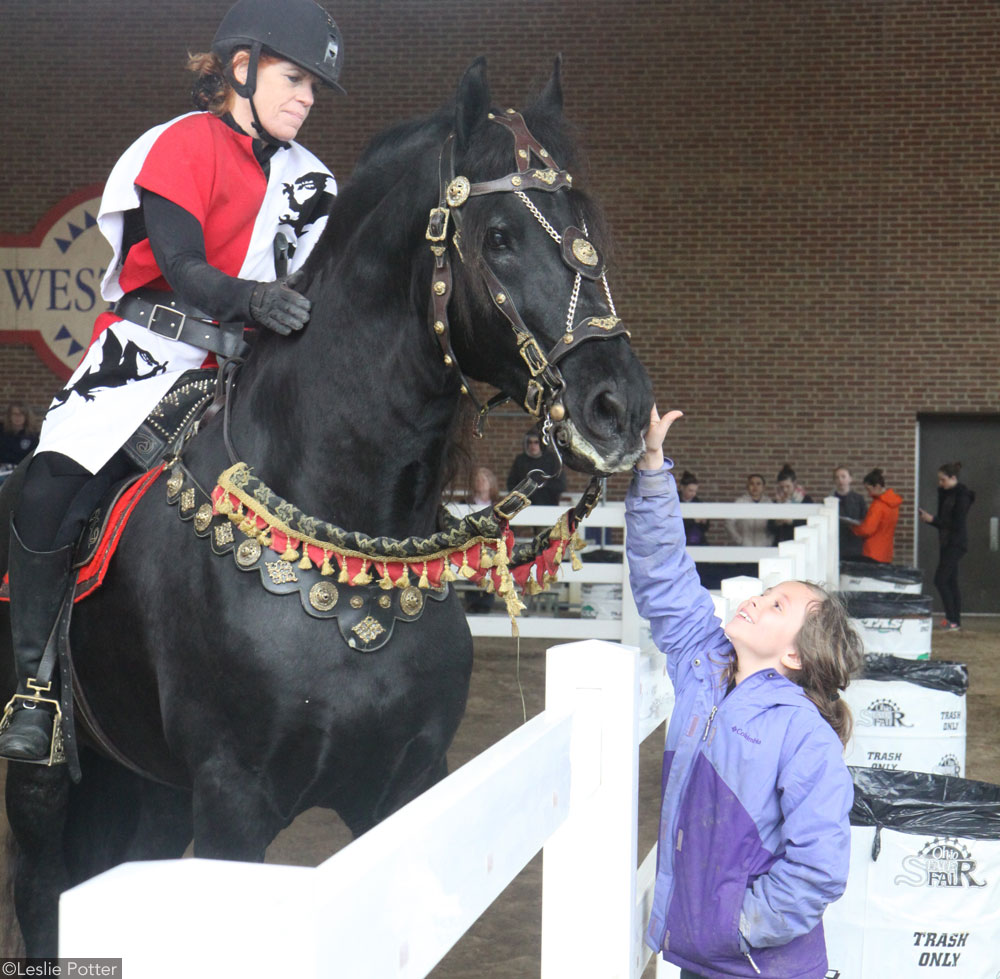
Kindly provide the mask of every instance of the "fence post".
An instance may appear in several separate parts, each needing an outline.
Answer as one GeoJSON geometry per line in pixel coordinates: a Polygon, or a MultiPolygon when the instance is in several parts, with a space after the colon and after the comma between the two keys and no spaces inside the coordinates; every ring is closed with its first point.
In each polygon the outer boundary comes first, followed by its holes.
{"type": "Polygon", "coordinates": [[[758,564],[758,573],[764,590],[794,577],[795,563],[791,558],[785,557],[761,559],[758,564]]]}
{"type": "Polygon", "coordinates": [[[826,521],[826,537],[828,548],[827,552],[826,587],[833,590],[839,589],[840,539],[839,501],[836,496],[831,495],[824,499],[824,517],[826,521]]]}
{"type": "Polygon", "coordinates": [[[804,580],[807,576],[807,548],[804,542],[797,540],[785,540],[778,545],[779,557],[788,557],[793,563],[793,579],[804,580]]]}
{"type": "Polygon", "coordinates": [[[641,950],[632,948],[636,902],[638,762],[639,754],[639,654],[635,648],[592,640],[550,647],[546,667],[546,711],[575,715],[570,754],[571,774],[570,815],[543,847],[541,975],[543,979],[626,979],[639,975],[636,958],[641,950]]]}

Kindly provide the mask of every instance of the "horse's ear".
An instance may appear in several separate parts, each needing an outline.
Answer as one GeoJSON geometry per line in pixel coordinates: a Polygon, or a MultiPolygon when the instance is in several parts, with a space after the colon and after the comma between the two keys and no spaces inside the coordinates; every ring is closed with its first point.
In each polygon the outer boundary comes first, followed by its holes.
{"type": "Polygon", "coordinates": [[[486,73],[486,59],[480,56],[469,67],[464,74],[459,85],[456,98],[456,130],[460,146],[466,145],[471,134],[486,118],[490,105],[490,96],[486,73]]]}
{"type": "Polygon", "coordinates": [[[540,112],[555,115],[561,114],[563,107],[563,96],[561,80],[562,54],[558,54],[555,59],[552,74],[533,107],[540,112]]]}

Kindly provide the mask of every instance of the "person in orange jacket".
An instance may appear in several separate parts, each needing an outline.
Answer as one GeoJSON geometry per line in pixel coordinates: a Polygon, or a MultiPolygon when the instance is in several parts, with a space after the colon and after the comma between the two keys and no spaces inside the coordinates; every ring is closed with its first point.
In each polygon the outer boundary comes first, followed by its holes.
{"type": "Polygon", "coordinates": [[[875,468],[865,476],[863,482],[871,498],[871,502],[865,518],[858,524],[851,528],[854,534],[864,539],[862,551],[863,557],[882,563],[891,563],[893,558],[894,538],[902,497],[892,489],[886,487],[883,470],[875,468]]]}

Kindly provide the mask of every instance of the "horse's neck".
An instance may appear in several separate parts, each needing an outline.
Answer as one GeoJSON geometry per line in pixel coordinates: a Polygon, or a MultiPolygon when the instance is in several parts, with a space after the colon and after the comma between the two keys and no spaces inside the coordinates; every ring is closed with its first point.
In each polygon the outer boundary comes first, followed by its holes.
{"type": "Polygon", "coordinates": [[[385,536],[426,535],[434,530],[456,397],[442,394],[438,363],[430,364],[425,327],[411,316],[365,313],[341,299],[315,307],[313,321],[292,340],[265,334],[237,389],[231,428],[236,450],[266,484],[306,513],[351,530],[385,536]]]}

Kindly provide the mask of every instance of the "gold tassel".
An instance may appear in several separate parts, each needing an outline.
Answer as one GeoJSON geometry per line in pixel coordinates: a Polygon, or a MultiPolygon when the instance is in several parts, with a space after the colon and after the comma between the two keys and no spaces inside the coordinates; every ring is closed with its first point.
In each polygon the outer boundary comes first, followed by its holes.
{"type": "Polygon", "coordinates": [[[480,566],[482,570],[490,570],[494,565],[493,554],[492,549],[485,544],[481,545],[480,566]]]}
{"type": "Polygon", "coordinates": [[[332,576],[334,573],[334,569],[330,562],[330,557],[332,553],[325,550],[323,552],[323,560],[320,571],[322,576],[332,576]]]}
{"type": "Polygon", "coordinates": [[[368,561],[363,561],[361,570],[360,570],[351,583],[354,585],[366,585],[372,583],[372,576],[367,573],[368,561]]]}
{"type": "Polygon", "coordinates": [[[345,584],[349,583],[349,575],[346,557],[338,576],[338,583],[345,584]]]}
{"type": "Polygon", "coordinates": [[[393,582],[388,573],[388,564],[387,562],[383,564],[382,575],[379,580],[379,587],[384,590],[391,590],[393,587],[393,582]]]}
{"type": "Polygon", "coordinates": [[[552,559],[555,566],[559,566],[563,559],[563,555],[565,544],[564,542],[560,541],[555,551],[552,559]]]}
{"type": "Polygon", "coordinates": [[[457,580],[455,573],[451,569],[450,563],[449,559],[445,559],[445,561],[440,579],[442,583],[453,582],[457,580]]]}
{"type": "Polygon", "coordinates": [[[297,567],[301,570],[308,570],[312,568],[313,564],[308,552],[308,545],[304,543],[302,545],[302,558],[297,567]]]}
{"type": "Polygon", "coordinates": [[[534,595],[538,594],[544,590],[534,577],[529,577],[525,584],[525,590],[528,595],[534,595]]]}
{"type": "Polygon", "coordinates": [[[418,587],[422,589],[428,589],[430,585],[427,568],[427,564],[426,560],[423,564],[422,572],[418,582],[418,587]]]}
{"type": "Polygon", "coordinates": [[[225,492],[220,498],[215,508],[217,513],[222,514],[230,514],[233,509],[228,492],[225,492]]]}
{"type": "Polygon", "coordinates": [[[291,544],[292,538],[286,538],[286,548],[281,557],[282,560],[291,563],[297,561],[299,557],[298,550],[291,544]]]}
{"type": "Polygon", "coordinates": [[[458,572],[465,578],[468,579],[474,578],[476,571],[468,564],[468,548],[462,551],[463,557],[462,564],[458,572]]]}
{"type": "Polygon", "coordinates": [[[409,565],[404,562],[402,573],[395,583],[395,587],[400,588],[404,588],[410,586],[411,582],[409,571],[409,565]]]}
{"type": "Polygon", "coordinates": [[[255,536],[257,531],[256,520],[254,516],[249,512],[247,512],[246,516],[240,524],[238,529],[247,536],[255,536]]]}
{"type": "Polygon", "coordinates": [[[262,547],[270,547],[272,543],[272,539],[267,526],[257,535],[258,544],[259,542],[262,547]]]}
{"type": "Polygon", "coordinates": [[[585,545],[580,539],[577,532],[574,531],[569,544],[572,554],[572,564],[573,570],[577,571],[581,570],[583,565],[577,552],[584,549],[585,545]]]}

